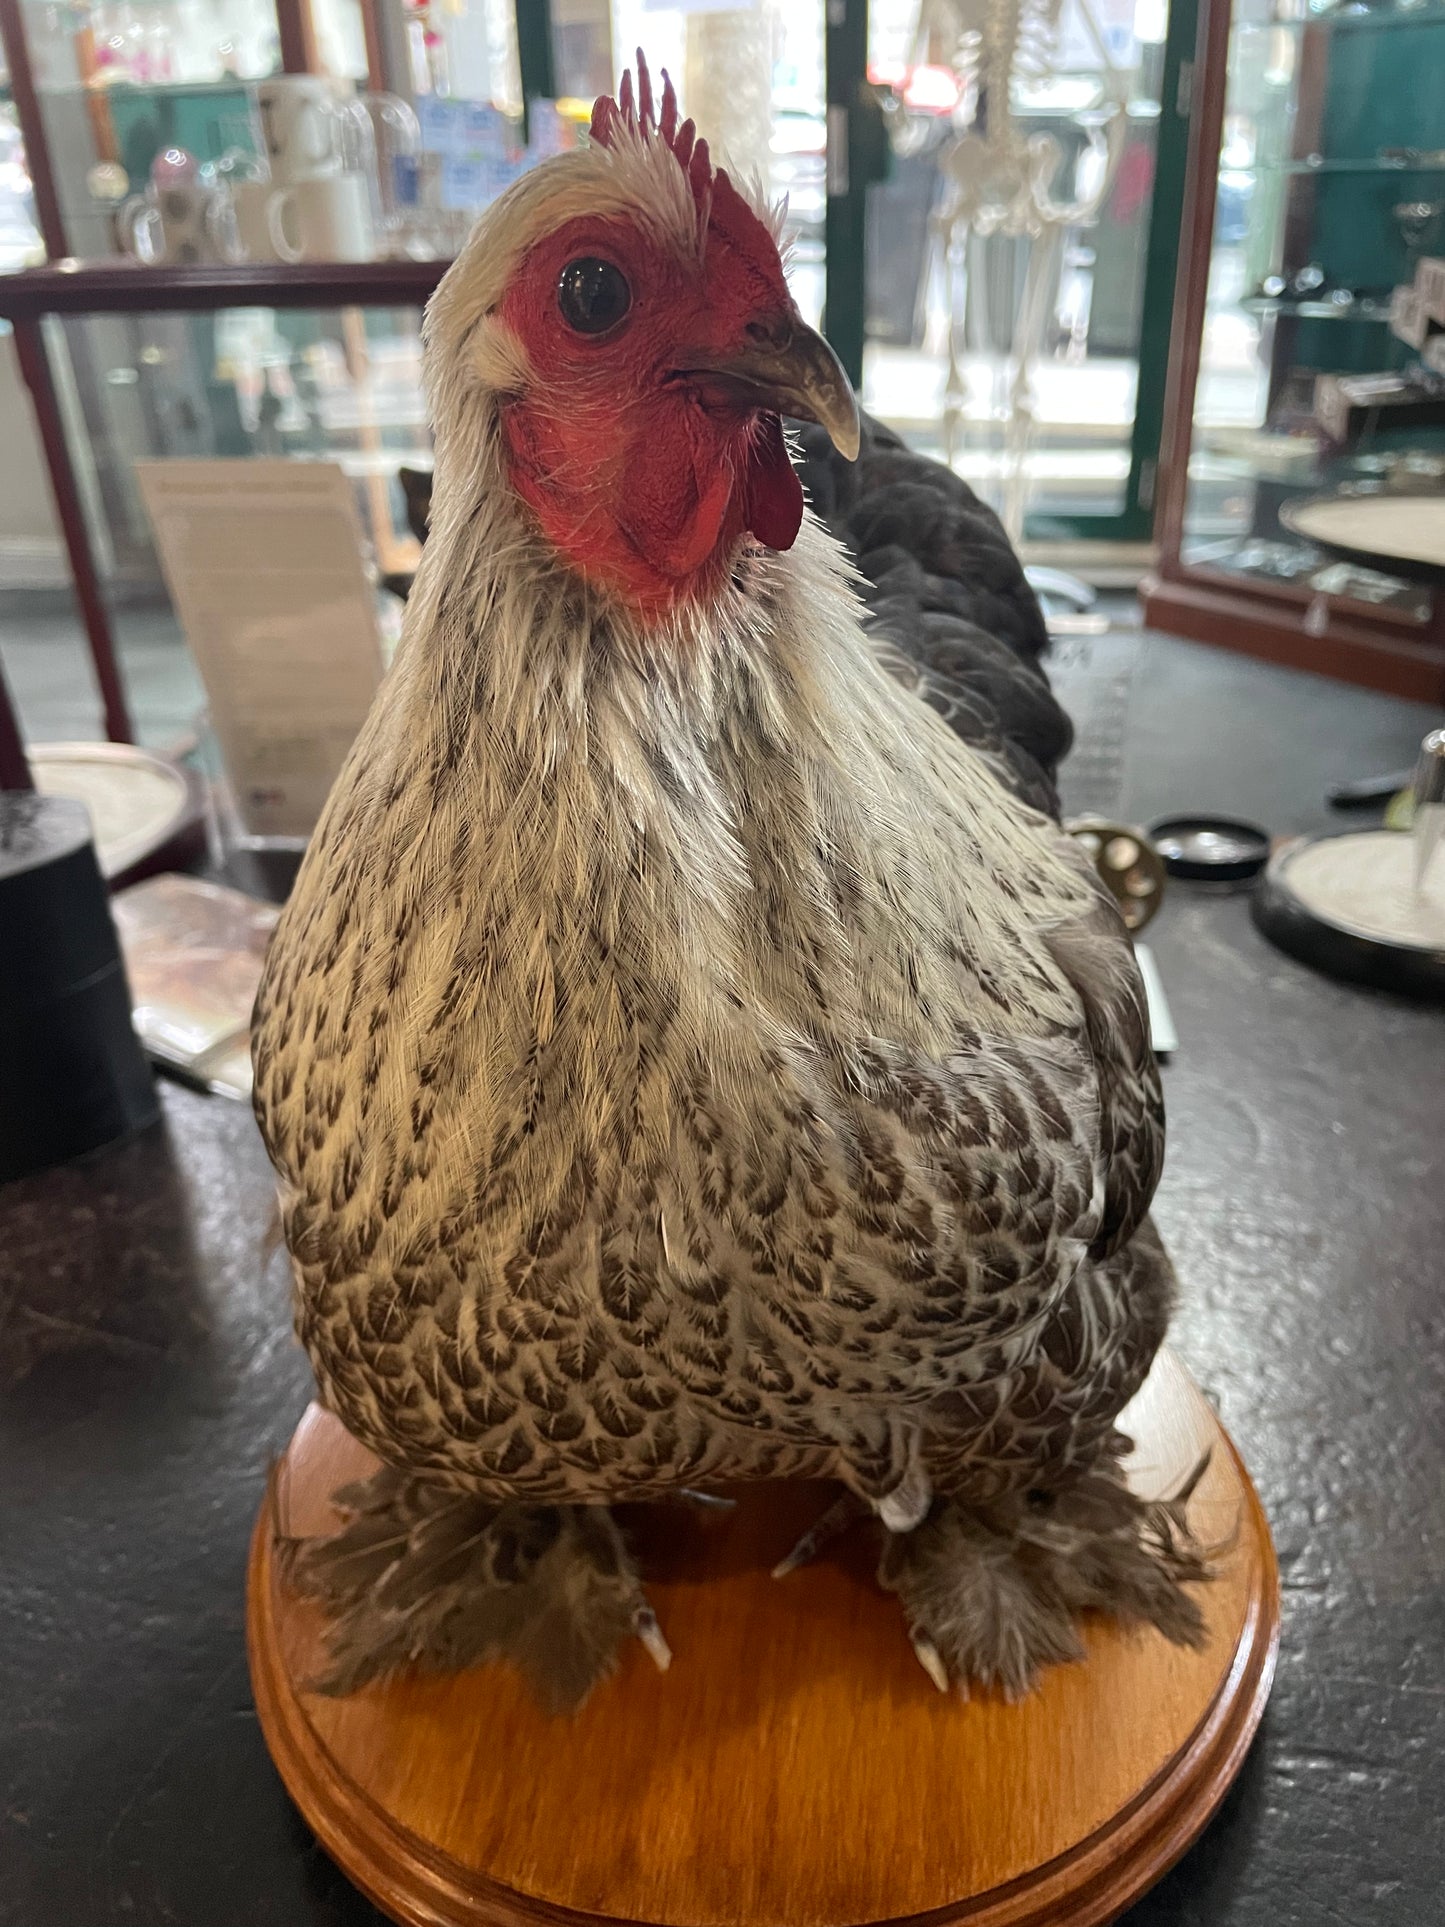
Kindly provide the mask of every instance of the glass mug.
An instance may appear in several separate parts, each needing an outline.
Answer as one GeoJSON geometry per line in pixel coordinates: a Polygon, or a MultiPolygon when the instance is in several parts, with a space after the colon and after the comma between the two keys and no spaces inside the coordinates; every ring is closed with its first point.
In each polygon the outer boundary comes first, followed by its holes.
{"type": "Polygon", "coordinates": [[[375,258],[377,245],[373,182],[360,172],[347,172],[325,177],[298,181],[273,189],[266,209],[269,238],[277,259],[292,264],[308,261],[368,261],[375,258]]]}
{"type": "Polygon", "coordinates": [[[211,185],[197,181],[153,186],[124,202],[117,216],[117,228],[122,247],[144,265],[191,264],[229,258],[217,229],[218,195],[211,185]]]}
{"type": "Polygon", "coordinates": [[[214,257],[231,264],[330,261],[368,262],[377,256],[379,226],[376,214],[374,182],[364,174],[346,173],[280,185],[264,179],[232,176],[217,187],[206,228],[214,257]]]}
{"type": "Polygon", "coordinates": [[[234,265],[249,263],[275,263],[282,258],[272,245],[268,218],[270,201],[277,191],[269,181],[261,178],[231,177],[218,190],[210,226],[219,259],[234,265]]]}

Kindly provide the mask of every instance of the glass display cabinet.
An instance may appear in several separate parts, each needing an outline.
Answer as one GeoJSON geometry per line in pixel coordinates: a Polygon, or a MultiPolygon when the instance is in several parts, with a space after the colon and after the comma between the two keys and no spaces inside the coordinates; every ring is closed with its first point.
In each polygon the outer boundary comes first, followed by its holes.
{"type": "Polygon", "coordinates": [[[1159,575],[1146,592],[1147,619],[1159,627],[1430,701],[1445,696],[1445,611],[1436,592],[1390,571],[1323,551],[1291,530],[1291,503],[1342,488],[1440,490],[1445,519],[1445,358],[1435,341],[1445,317],[1430,318],[1432,261],[1445,254],[1445,7],[1436,0],[1233,0],[1207,0],[1201,30],[1182,270],[1177,292],[1161,510],[1159,575]]]}

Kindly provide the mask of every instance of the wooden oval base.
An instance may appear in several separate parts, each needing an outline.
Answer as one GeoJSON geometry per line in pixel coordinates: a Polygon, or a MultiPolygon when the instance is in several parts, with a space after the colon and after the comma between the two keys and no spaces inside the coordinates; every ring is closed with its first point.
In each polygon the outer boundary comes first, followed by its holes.
{"type": "MultiPolygon", "coordinates": [[[[1164,1354],[1122,1423],[1137,1441],[1130,1476],[1151,1493],[1174,1488],[1207,1445],[1214,1453],[1189,1515],[1203,1539],[1229,1543],[1217,1580],[1202,1590],[1210,1640],[1198,1654],[1100,1622],[1088,1629],[1086,1662],[1056,1668],[1024,1703],[937,1693],[912,1654],[897,1601],[874,1583],[875,1529],[860,1531],[781,1583],[769,1571],[821,1508],[816,1486],[749,1488],[732,1513],[654,1508],[627,1521],[675,1664],[663,1676],[638,1645],[573,1720],[548,1720],[508,1668],[493,1665],[446,1678],[407,1676],[335,1701],[305,1691],[319,1664],[322,1615],[278,1583],[269,1508],[259,1519],[250,1559],[248,1631],[254,1692],[266,1740],[287,1787],[327,1850],[380,1907],[408,1927],[600,1927],[825,1927],[903,1921],[993,1927],[1109,1922],[1165,1871],[1202,1829],[1240,1767],[1269,1693],[1278,1636],[1278,1574],[1266,1519],[1229,1438],[1177,1361],[1164,1354]]],[[[331,1529],[328,1495],[371,1462],[335,1421],[313,1407],[293,1438],[279,1484],[287,1528],[305,1534],[331,1529]]]]}

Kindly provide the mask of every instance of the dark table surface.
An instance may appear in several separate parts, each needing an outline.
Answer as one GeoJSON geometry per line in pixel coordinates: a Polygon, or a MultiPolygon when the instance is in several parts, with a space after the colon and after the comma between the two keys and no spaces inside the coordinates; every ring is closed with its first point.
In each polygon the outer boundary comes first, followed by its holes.
{"type": "MultiPolygon", "coordinates": [[[[1175,888],[1153,935],[1183,1043],[1165,1078],[1172,1135],[1158,1213],[1185,1282],[1174,1343],[1219,1405],[1255,1476],[1277,1536],[1284,1586],[1283,1646],[1273,1703],[1243,1774],[1199,1845],[1129,1917],[1130,1927],[1418,1926],[1445,1920],[1445,1178],[1445,1017],[1326,981],[1271,950],[1251,926],[1245,901],[1175,888]]],[[[268,1456],[283,1446],[308,1397],[308,1368],[290,1340],[282,1263],[262,1269],[270,1176],[245,1108],[168,1086],[163,1124],[138,1141],[0,1192],[0,1692],[0,1921],[11,1927],[374,1923],[378,1918],[314,1844],[270,1767],[251,1703],[243,1644],[243,1565],[268,1456]]]]}

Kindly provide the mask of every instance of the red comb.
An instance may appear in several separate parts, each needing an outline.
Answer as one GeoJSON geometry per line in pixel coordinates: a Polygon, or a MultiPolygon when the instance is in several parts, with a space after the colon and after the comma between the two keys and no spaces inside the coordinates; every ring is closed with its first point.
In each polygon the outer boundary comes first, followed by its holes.
{"type": "Polygon", "coordinates": [[[715,183],[706,140],[697,138],[692,120],[679,123],[676,94],[666,70],[662,70],[663,89],[660,117],[655,117],[651,77],[644,54],[640,48],[636,52],[637,86],[635,99],[631,70],[624,70],[616,99],[601,95],[595,103],[590,125],[590,139],[604,147],[611,146],[618,126],[627,126],[646,140],[657,139],[670,149],[688,178],[696,201],[703,206],[715,183]]]}

